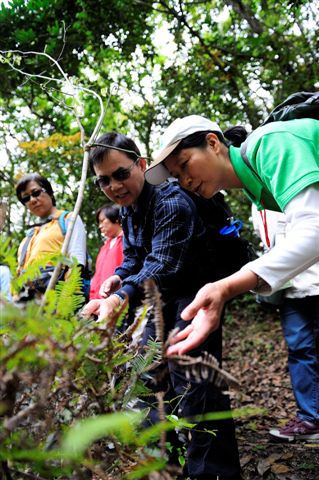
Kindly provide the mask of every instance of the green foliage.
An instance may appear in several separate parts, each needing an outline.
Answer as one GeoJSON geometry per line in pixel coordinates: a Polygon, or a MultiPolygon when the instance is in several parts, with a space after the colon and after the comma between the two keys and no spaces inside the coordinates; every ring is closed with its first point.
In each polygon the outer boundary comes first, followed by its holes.
{"type": "MultiPolygon", "coordinates": [[[[58,60],[69,76],[107,98],[112,91],[102,131],[115,129],[136,137],[144,152],[150,157],[157,143],[159,131],[173,118],[192,113],[203,114],[220,122],[222,129],[238,122],[257,127],[273,106],[295,90],[315,90],[318,86],[319,70],[318,2],[301,1],[297,2],[231,2],[221,8],[220,2],[136,2],[110,1],[106,9],[103,1],[77,0],[67,4],[61,1],[13,0],[7,8],[3,3],[0,10],[0,37],[7,40],[0,45],[1,50],[16,49],[46,52],[58,60]]],[[[8,60],[16,67],[34,75],[40,73],[56,78],[61,76],[53,64],[41,57],[2,53],[1,57],[0,114],[1,134],[0,141],[8,151],[9,160],[2,170],[0,193],[8,201],[10,222],[4,227],[17,243],[30,217],[18,208],[14,192],[14,181],[23,173],[39,171],[52,180],[60,208],[72,209],[78,189],[82,157],[74,114],[70,109],[70,101],[55,83],[29,78],[9,67],[8,60]],[[27,143],[11,148],[11,136],[21,142],[34,142],[43,146],[43,150],[26,148],[27,143]],[[67,138],[73,138],[73,145],[68,145],[67,138]]],[[[87,227],[90,254],[95,258],[102,242],[98,235],[92,212],[105,202],[105,197],[88,180],[81,215],[87,227]]],[[[83,96],[85,115],[82,119],[87,138],[92,131],[98,116],[98,105],[88,96],[83,96]]],[[[237,216],[244,220],[247,226],[246,236],[250,236],[249,225],[249,202],[238,192],[232,192],[229,198],[237,216]]]]}
{"type": "MultiPolygon", "coordinates": [[[[190,429],[203,420],[230,418],[231,412],[219,412],[196,417],[191,422],[171,414],[164,421],[145,429],[142,425],[148,414],[148,409],[137,411],[134,406],[137,399],[151,393],[140,378],[146,375],[151,367],[161,361],[161,344],[151,339],[140,354],[138,342],[131,343],[132,327],[122,334],[115,331],[116,319],[108,323],[82,318],[77,312],[78,308],[79,270],[73,266],[71,275],[54,290],[49,292],[44,307],[30,301],[23,308],[10,304],[3,305],[0,332],[0,456],[2,467],[22,477],[28,473],[45,478],[81,478],[82,474],[106,472],[116,478],[143,478],[155,470],[166,468],[166,456],[157,444],[165,432],[175,429],[190,429]]],[[[260,414],[256,408],[232,412],[236,416],[260,414]]],[[[185,462],[184,452],[179,451],[180,466],[185,462]]],[[[141,316],[147,311],[147,304],[141,316]]],[[[136,320],[135,329],[140,324],[136,320]]]]}
{"type": "MultiPolygon", "coordinates": [[[[0,329],[0,416],[0,459],[5,464],[10,460],[10,467],[18,472],[28,472],[48,478],[72,478],[83,469],[94,472],[96,468],[96,462],[105,462],[104,469],[113,472],[115,476],[124,469],[132,472],[133,478],[141,478],[141,471],[134,468],[141,462],[143,473],[146,469],[163,468],[165,460],[143,453],[147,442],[141,442],[140,425],[145,416],[144,412],[130,411],[129,404],[139,396],[149,393],[139,377],[143,372],[143,363],[136,344],[131,346],[126,334],[117,334],[107,324],[81,318],[76,312],[79,306],[78,293],[80,276],[77,268],[72,268],[72,272],[65,282],[60,282],[56,290],[48,292],[47,303],[42,307],[33,302],[28,302],[23,309],[11,304],[3,305],[0,329]],[[118,449],[131,450],[130,456],[133,460],[126,465],[125,456],[119,461],[115,453],[118,449]],[[107,450],[109,445],[116,445],[116,451],[112,446],[109,455],[101,457],[99,453],[100,448],[107,450]]],[[[146,351],[145,369],[158,355],[158,344],[152,341],[146,351]]],[[[151,435],[152,441],[158,441],[162,429],[151,435]]],[[[31,276],[27,271],[27,279],[31,276]]]]}
{"type": "MultiPolygon", "coordinates": [[[[318,2],[283,0],[229,2],[221,8],[220,2],[129,2],[122,0],[101,1],[77,0],[70,2],[42,0],[12,0],[8,6],[0,4],[0,50],[16,49],[46,52],[59,61],[67,74],[106,98],[112,93],[102,131],[115,129],[136,137],[143,153],[151,156],[161,130],[175,117],[195,113],[203,114],[220,122],[222,128],[239,123],[256,127],[273,107],[293,91],[318,89],[319,66],[318,2]]],[[[65,474],[71,477],[80,465],[63,461],[59,450],[64,431],[83,417],[111,414],[127,408],[134,396],[148,394],[139,377],[156,355],[156,345],[149,345],[149,354],[144,357],[129,348],[124,337],[113,336],[105,326],[79,318],[75,312],[79,306],[78,275],[74,268],[71,276],[48,295],[44,309],[30,302],[23,311],[7,305],[1,330],[0,354],[4,394],[0,409],[9,421],[23,411],[25,419],[10,430],[0,430],[2,443],[0,454],[3,461],[12,459],[13,465],[27,472],[31,465],[34,472],[50,478],[65,474]],[[24,411],[35,404],[39,411],[24,411]]],[[[55,83],[27,77],[17,70],[61,78],[54,65],[41,57],[2,53],[0,60],[1,83],[0,88],[0,143],[9,156],[0,173],[0,195],[7,201],[9,222],[4,227],[11,240],[4,240],[1,256],[14,274],[16,253],[9,248],[17,247],[31,219],[15,198],[14,183],[22,174],[37,171],[49,177],[54,186],[59,208],[72,210],[79,186],[82,158],[77,125],[70,104],[55,83]]],[[[94,221],[94,212],[106,199],[88,179],[81,215],[88,230],[89,250],[94,258],[101,244],[94,221]]],[[[132,458],[142,466],[130,478],[139,478],[159,465],[158,460],[141,453],[142,445],[158,437],[162,431],[176,426],[173,416],[163,425],[140,435],[132,458]]],[[[228,192],[228,200],[237,217],[245,221],[244,235],[252,238],[249,228],[250,204],[240,192],[228,192]]],[[[226,319],[233,322],[249,309],[260,315],[253,295],[247,295],[231,303],[233,318],[226,319]]],[[[85,96],[83,123],[87,139],[94,127],[98,116],[97,102],[85,96]]],[[[93,443],[82,456],[83,466],[92,471],[95,458],[99,458],[97,445],[93,443]]],[[[110,454],[107,458],[114,477],[119,474],[122,459],[110,454]]],[[[36,276],[40,266],[36,266],[12,285],[18,288],[29,277],[36,276]]],[[[124,449],[115,432],[111,440],[124,449]]]]}
{"type": "Polygon", "coordinates": [[[138,466],[132,471],[127,476],[128,480],[132,480],[145,478],[147,475],[155,471],[161,470],[165,465],[166,463],[165,459],[161,458],[157,458],[156,460],[150,461],[146,463],[142,463],[138,466]]]}
{"type": "Polygon", "coordinates": [[[62,442],[61,448],[66,456],[76,456],[83,455],[87,449],[94,442],[106,436],[115,435],[125,444],[132,443],[136,438],[136,428],[140,423],[143,417],[142,412],[124,412],[120,413],[115,413],[107,415],[100,415],[97,417],[83,420],[72,429],[68,431],[62,442]]]}
{"type": "Polygon", "coordinates": [[[55,290],[56,294],[50,294],[52,295],[50,300],[51,306],[55,303],[55,311],[58,316],[63,316],[64,318],[68,318],[83,305],[84,297],[80,295],[82,282],[81,275],[81,267],[71,267],[70,273],[67,278],[67,281],[62,281],[58,282],[55,290]],[[54,299],[53,295],[57,298],[54,299]],[[76,295],[72,294],[76,293],[76,295]]]}
{"type": "Polygon", "coordinates": [[[316,468],[316,465],[311,463],[301,463],[303,464],[299,464],[297,468],[301,470],[311,470],[316,468]]]}
{"type": "MultiPolygon", "coordinates": [[[[46,265],[50,265],[55,266],[60,259],[62,259],[61,255],[51,254],[45,254],[35,260],[26,271],[21,271],[19,276],[15,277],[12,281],[12,287],[14,291],[19,291],[23,285],[34,280],[39,277],[40,273],[40,268],[44,268],[46,265]]],[[[69,259],[65,258],[65,262],[69,263],[69,259]]]]}
{"type": "Polygon", "coordinates": [[[10,270],[13,274],[16,272],[17,266],[17,250],[12,245],[11,239],[6,237],[5,235],[1,235],[0,240],[0,264],[6,264],[10,269],[10,270]]]}

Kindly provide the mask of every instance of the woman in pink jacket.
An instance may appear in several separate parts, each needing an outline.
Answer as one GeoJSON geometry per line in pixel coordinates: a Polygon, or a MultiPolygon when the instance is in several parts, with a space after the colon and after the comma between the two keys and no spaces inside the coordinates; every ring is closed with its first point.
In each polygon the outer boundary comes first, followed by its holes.
{"type": "Polygon", "coordinates": [[[116,268],[122,263],[123,257],[123,234],[120,223],[119,210],[118,208],[112,206],[104,205],[97,210],[96,214],[96,218],[101,234],[107,239],[97,255],[95,273],[91,281],[90,290],[90,300],[95,299],[102,298],[99,293],[100,287],[107,278],[113,275],[116,268]]]}

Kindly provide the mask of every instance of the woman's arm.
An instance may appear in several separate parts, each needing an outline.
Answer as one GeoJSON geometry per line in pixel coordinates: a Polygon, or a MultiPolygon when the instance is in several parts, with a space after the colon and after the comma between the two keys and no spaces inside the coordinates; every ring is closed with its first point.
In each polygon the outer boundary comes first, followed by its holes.
{"type": "Polygon", "coordinates": [[[249,270],[264,279],[267,285],[257,291],[260,293],[269,294],[281,287],[289,280],[315,263],[319,260],[319,183],[306,188],[287,204],[285,211],[287,222],[291,227],[284,240],[273,248],[267,253],[256,260],[244,266],[242,270],[249,270]]]}
{"type": "Polygon", "coordinates": [[[169,348],[168,354],[184,353],[198,346],[218,327],[225,302],[238,295],[250,290],[255,290],[260,292],[271,293],[272,289],[278,288],[291,278],[319,260],[319,217],[318,213],[319,199],[319,185],[315,184],[297,195],[287,206],[285,210],[287,221],[292,224],[292,229],[281,245],[277,245],[268,253],[243,267],[239,272],[217,282],[205,285],[197,294],[193,302],[183,311],[181,316],[185,320],[192,320],[191,324],[178,334],[175,338],[176,344],[169,348]]]}

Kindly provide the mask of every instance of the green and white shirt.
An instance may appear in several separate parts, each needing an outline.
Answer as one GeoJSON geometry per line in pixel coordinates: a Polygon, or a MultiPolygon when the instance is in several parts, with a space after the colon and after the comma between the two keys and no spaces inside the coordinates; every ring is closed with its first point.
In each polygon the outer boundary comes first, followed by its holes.
{"type": "Polygon", "coordinates": [[[311,119],[302,119],[283,122],[273,122],[257,129],[248,137],[247,156],[257,175],[245,164],[240,153],[240,148],[230,147],[230,158],[236,173],[245,186],[244,191],[256,205],[258,209],[267,208],[272,210],[283,211],[287,216],[287,220],[291,225],[291,229],[285,240],[280,246],[276,246],[267,254],[242,268],[253,271],[267,282],[270,288],[262,293],[270,293],[279,288],[287,281],[319,260],[319,121],[311,119]]]}
{"type": "Polygon", "coordinates": [[[311,119],[300,119],[281,122],[274,122],[258,128],[248,137],[246,153],[251,166],[258,176],[246,165],[241,156],[240,148],[230,147],[230,158],[236,173],[245,186],[244,191],[259,209],[265,208],[284,211],[286,204],[305,188],[319,181],[319,121],[311,119]]]}

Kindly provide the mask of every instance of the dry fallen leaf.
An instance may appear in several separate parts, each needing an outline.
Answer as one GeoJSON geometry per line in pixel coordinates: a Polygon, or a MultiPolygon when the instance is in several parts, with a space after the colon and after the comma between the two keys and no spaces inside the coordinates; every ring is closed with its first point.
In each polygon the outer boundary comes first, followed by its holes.
{"type": "Polygon", "coordinates": [[[282,454],[280,453],[273,453],[273,454],[266,458],[265,461],[270,465],[274,464],[276,461],[282,458],[282,454]]]}
{"type": "Polygon", "coordinates": [[[240,462],[241,468],[242,468],[248,464],[252,459],[253,458],[252,455],[247,455],[243,456],[240,460],[240,462]]]}
{"type": "Polygon", "coordinates": [[[284,453],[281,455],[281,459],[284,460],[292,459],[294,456],[292,452],[287,452],[285,453],[284,453]]]}
{"type": "Polygon", "coordinates": [[[286,465],[280,464],[276,464],[276,463],[272,465],[271,468],[272,473],[279,474],[287,473],[290,472],[290,468],[286,465]]]}
{"type": "Polygon", "coordinates": [[[267,461],[263,460],[262,460],[258,462],[257,467],[258,474],[262,476],[270,469],[270,466],[267,461]]]}

